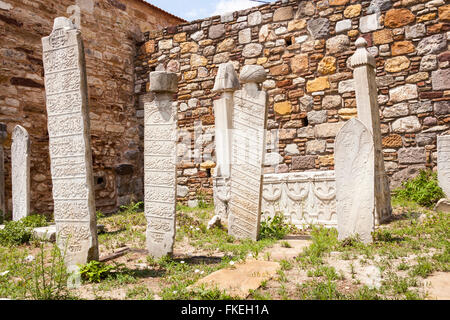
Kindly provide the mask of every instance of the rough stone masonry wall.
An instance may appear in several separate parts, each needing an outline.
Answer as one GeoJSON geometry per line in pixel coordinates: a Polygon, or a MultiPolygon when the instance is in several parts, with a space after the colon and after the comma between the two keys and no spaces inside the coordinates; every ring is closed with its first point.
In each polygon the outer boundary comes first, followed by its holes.
{"type": "Polygon", "coordinates": [[[131,200],[132,196],[142,198],[143,182],[136,169],[143,166],[142,148],[140,142],[142,136],[137,127],[136,111],[134,105],[134,71],[133,60],[136,54],[136,43],[143,42],[144,32],[180,23],[182,20],[147,5],[140,0],[123,1],[115,0],[61,0],[57,1],[39,0],[0,0],[0,122],[7,124],[8,138],[4,144],[6,156],[6,196],[9,211],[11,211],[11,163],[10,159],[11,133],[16,124],[20,124],[28,130],[31,138],[31,203],[33,212],[47,213],[53,211],[52,188],[48,148],[48,136],[43,74],[41,37],[48,36],[52,29],[54,17],[63,16],[70,17],[66,10],[69,6],[77,4],[81,7],[81,29],[85,47],[89,96],[94,170],[96,185],[96,204],[98,209],[110,211],[131,200]]]}
{"type": "MultiPolygon", "coordinates": [[[[352,71],[348,65],[348,59],[355,50],[355,42],[361,35],[367,40],[370,52],[376,57],[381,123],[386,168],[393,188],[420,168],[436,168],[436,136],[448,131],[450,118],[450,52],[448,46],[450,15],[450,5],[443,0],[360,1],[352,0],[322,0],[318,1],[282,1],[222,16],[217,16],[169,28],[152,34],[140,51],[136,63],[137,84],[141,86],[141,101],[145,96],[149,70],[164,69],[177,72],[179,76],[179,126],[192,132],[194,121],[202,120],[204,132],[211,133],[202,141],[208,145],[212,139],[214,119],[212,101],[219,96],[211,92],[219,64],[232,60],[238,72],[245,64],[260,64],[268,71],[269,77],[262,87],[269,93],[269,129],[279,129],[279,151],[269,150],[267,163],[279,164],[275,167],[267,167],[266,172],[285,172],[334,169],[333,147],[335,135],[345,121],[356,115],[356,110],[352,71]]],[[[179,196],[184,200],[195,199],[199,189],[211,192],[211,179],[196,161],[180,161],[178,169],[179,196]]]]}

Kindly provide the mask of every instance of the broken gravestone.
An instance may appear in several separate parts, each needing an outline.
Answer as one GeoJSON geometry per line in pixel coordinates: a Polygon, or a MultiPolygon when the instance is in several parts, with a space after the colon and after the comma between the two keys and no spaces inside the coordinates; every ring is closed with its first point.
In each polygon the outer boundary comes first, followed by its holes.
{"type": "Polygon", "coordinates": [[[375,206],[375,187],[374,180],[375,176],[374,149],[373,138],[369,130],[360,120],[353,118],[344,125],[336,137],[335,148],[336,193],[337,209],[337,217],[339,240],[342,240],[359,235],[360,240],[366,243],[372,242],[372,234],[375,224],[375,218],[374,214],[375,206]]]}
{"type": "Polygon", "coordinates": [[[232,144],[231,187],[230,212],[228,221],[229,233],[239,239],[248,239],[257,240],[259,233],[261,213],[263,169],[266,141],[267,115],[267,93],[259,90],[259,85],[266,79],[267,75],[263,67],[255,65],[246,65],[242,70],[240,77],[241,82],[244,83],[243,89],[236,92],[234,96],[234,108],[233,121],[232,144]]]}

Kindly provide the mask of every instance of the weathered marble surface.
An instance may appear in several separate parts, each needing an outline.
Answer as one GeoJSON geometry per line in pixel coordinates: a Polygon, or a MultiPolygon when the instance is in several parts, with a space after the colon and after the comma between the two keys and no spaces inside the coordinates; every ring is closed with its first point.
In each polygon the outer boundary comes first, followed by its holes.
{"type": "Polygon", "coordinates": [[[0,124],[0,212],[0,223],[2,223],[5,217],[6,210],[5,193],[5,184],[4,163],[4,155],[3,144],[7,136],[7,128],[5,124],[1,123],[0,124]]]}
{"type": "Polygon", "coordinates": [[[177,90],[177,77],[175,73],[158,71],[150,73],[150,89],[155,95],[154,101],[144,103],[145,117],[144,148],[144,171],[145,214],[147,221],[147,230],[146,234],[147,248],[150,255],[156,258],[172,254],[175,236],[176,195],[177,191],[176,178],[176,169],[177,117],[177,103],[173,101],[173,95],[177,90]]]}
{"type": "Polygon", "coordinates": [[[234,104],[232,144],[231,188],[230,211],[228,223],[229,234],[241,239],[249,239],[258,240],[261,214],[263,170],[267,122],[267,93],[259,90],[257,83],[264,79],[259,72],[254,72],[263,69],[259,66],[249,65],[243,68],[242,72],[246,77],[240,80],[245,82],[243,90],[237,91],[234,96],[234,104]],[[258,75],[252,79],[251,74],[258,75]]]}
{"type": "Polygon", "coordinates": [[[354,69],[353,73],[355,82],[355,91],[358,114],[357,118],[364,124],[371,134],[373,138],[374,148],[375,178],[373,183],[375,184],[375,223],[380,224],[390,218],[392,211],[390,194],[389,181],[385,171],[380,124],[380,115],[378,103],[378,98],[375,67],[376,66],[374,57],[366,50],[367,44],[365,39],[361,38],[356,41],[357,50],[350,60],[350,64],[354,69]]]}
{"type": "Polygon", "coordinates": [[[66,263],[70,269],[78,264],[84,264],[90,260],[98,260],[98,246],[96,216],[93,182],[89,111],[87,95],[87,85],[83,43],[80,32],[67,18],[61,17],[55,19],[53,30],[50,36],[42,38],[43,50],[43,59],[45,74],[46,101],[48,120],[49,146],[53,187],[54,209],[54,216],[57,233],[57,244],[65,254],[66,263]]]}
{"type": "Polygon", "coordinates": [[[215,129],[215,144],[216,166],[213,181],[213,186],[215,209],[215,215],[220,217],[221,221],[226,223],[228,219],[229,213],[230,187],[231,159],[231,151],[232,139],[231,141],[232,118],[234,103],[233,93],[240,88],[239,79],[232,63],[224,63],[219,66],[213,90],[215,92],[221,93],[220,99],[214,101],[215,129]]]}
{"type": "Polygon", "coordinates": [[[371,233],[374,229],[375,221],[375,186],[374,181],[375,177],[374,148],[373,138],[369,130],[360,120],[353,118],[346,123],[336,136],[335,149],[335,163],[336,185],[337,216],[339,240],[341,240],[358,235],[363,242],[368,243],[372,242],[372,238],[371,233]]]}
{"type": "Polygon", "coordinates": [[[441,187],[446,195],[447,199],[450,199],[450,134],[445,136],[438,136],[437,139],[438,157],[437,161],[438,165],[438,179],[440,187],[441,187]]]}
{"type": "Polygon", "coordinates": [[[266,219],[273,216],[277,213],[283,213],[287,221],[299,228],[303,228],[312,225],[321,225],[327,227],[337,227],[336,202],[336,184],[334,171],[316,171],[312,172],[289,173],[279,174],[265,174],[263,184],[262,219],[266,219]]]}
{"type": "Polygon", "coordinates": [[[29,135],[26,129],[19,125],[14,128],[12,135],[11,158],[12,196],[13,216],[13,221],[17,221],[29,215],[30,213],[30,201],[31,193],[30,186],[30,140],[29,135]]]}

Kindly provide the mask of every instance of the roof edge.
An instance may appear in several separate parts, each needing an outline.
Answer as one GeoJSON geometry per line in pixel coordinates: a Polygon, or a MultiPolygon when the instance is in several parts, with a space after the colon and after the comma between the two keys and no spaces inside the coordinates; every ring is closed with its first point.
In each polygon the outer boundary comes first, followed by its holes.
{"type": "Polygon", "coordinates": [[[152,4],[151,3],[144,0],[134,0],[136,1],[144,4],[165,14],[177,19],[181,21],[181,23],[188,22],[188,21],[175,15],[164,10],[152,4]]]}

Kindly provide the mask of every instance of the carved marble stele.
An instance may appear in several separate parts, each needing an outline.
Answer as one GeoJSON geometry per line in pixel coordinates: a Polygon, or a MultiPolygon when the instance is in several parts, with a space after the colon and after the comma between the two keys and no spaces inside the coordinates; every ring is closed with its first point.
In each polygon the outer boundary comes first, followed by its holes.
{"type": "Polygon", "coordinates": [[[45,78],[46,101],[48,120],[49,146],[53,188],[54,212],[57,234],[57,244],[65,255],[66,264],[71,268],[76,268],[76,264],[84,264],[90,260],[98,260],[98,246],[95,201],[93,186],[92,162],[87,84],[83,43],[80,31],[66,18],[60,17],[55,19],[52,34],[42,39],[45,78]]]}
{"type": "Polygon", "coordinates": [[[12,135],[11,155],[12,197],[13,217],[13,221],[17,221],[29,215],[30,213],[30,166],[30,140],[29,135],[26,129],[19,125],[14,128],[12,135]]]}
{"type": "Polygon", "coordinates": [[[240,80],[244,83],[243,90],[236,91],[234,95],[234,102],[232,143],[231,190],[230,209],[228,223],[229,234],[239,239],[248,239],[257,240],[259,233],[261,213],[264,156],[266,143],[267,113],[267,93],[259,90],[258,83],[265,81],[266,75],[264,67],[253,65],[247,65],[242,69],[240,80]]]}
{"type": "Polygon", "coordinates": [[[374,182],[375,176],[374,144],[372,135],[369,130],[360,120],[353,118],[344,125],[336,136],[335,147],[335,158],[336,190],[338,234],[339,241],[347,238],[359,235],[361,241],[368,243],[372,242],[372,234],[375,224],[375,186],[374,182]]]}
{"type": "Polygon", "coordinates": [[[7,136],[7,128],[5,124],[1,123],[0,124],[0,212],[0,223],[4,223],[3,222],[5,218],[6,207],[5,198],[5,184],[4,163],[4,155],[3,144],[7,136]]]}
{"type": "Polygon", "coordinates": [[[278,174],[265,174],[263,183],[262,220],[266,219],[280,213],[284,215],[286,221],[294,225],[298,228],[302,229],[311,225],[320,225],[328,228],[337,227],[336,202],[336,184],[334,171],[313,171],[309,172],[297,172],[278,174]]]}
{"type": "Polygon", "coordinates": [[[213,91],[221,94],[220,98],[214,101],[215,129],[215,145],[216,167],[213,179],[213,186],[215,210],[215,215],[219,217],[222,222],[227,223],[229,214],[230,186],[231,158],[231,139],[232,119],[234,103],[233,94],[235,91],[240,89],[239,79],[232,63],[228,62],[220,65],[217,74],[213,91]]]}
{"type": "Polygon", "coordinates": [[[355,82],[355,91],[358,114],[358,118],[367,128],[373,137],[374,149],[375,176],[374,180],[375,188],[375,224],[378,225],[388,220],[392,214],[389,180],[385,170],[382,143],[380,123],[380,114],[378,103],[378,96],[376,80],[376,66],[374,57],[366,50],[367,44],[365,38],[361,38],[356,41],[357,49],[350,60],[350,65],[354,69],[353,73],[355,82]]]}
{"type": "Polygon", "coordinates": [[[150,91],[154,93],[154,101],[144,103],[145,117],[144,148],[144,171],[145,214],[147,221],[147,230],[146,234],[147,248],[150,255],[156,258],[172,254],[175,238],[176,194],[177,185],[176,180],[176,144],[178,139],[177,130],[177,103],[173,101],[173,97],[177,90],[178,79],[176,73],[158,71],[150,73],[150,91]]]}
{"type": "Polygon", "coordinates": [[[438,152],[437,161],[438,179],[439,185],[443,190],[447,198],[450,199],[450,135],[443,136],[437,136],[437,148],[438,152]]]}

